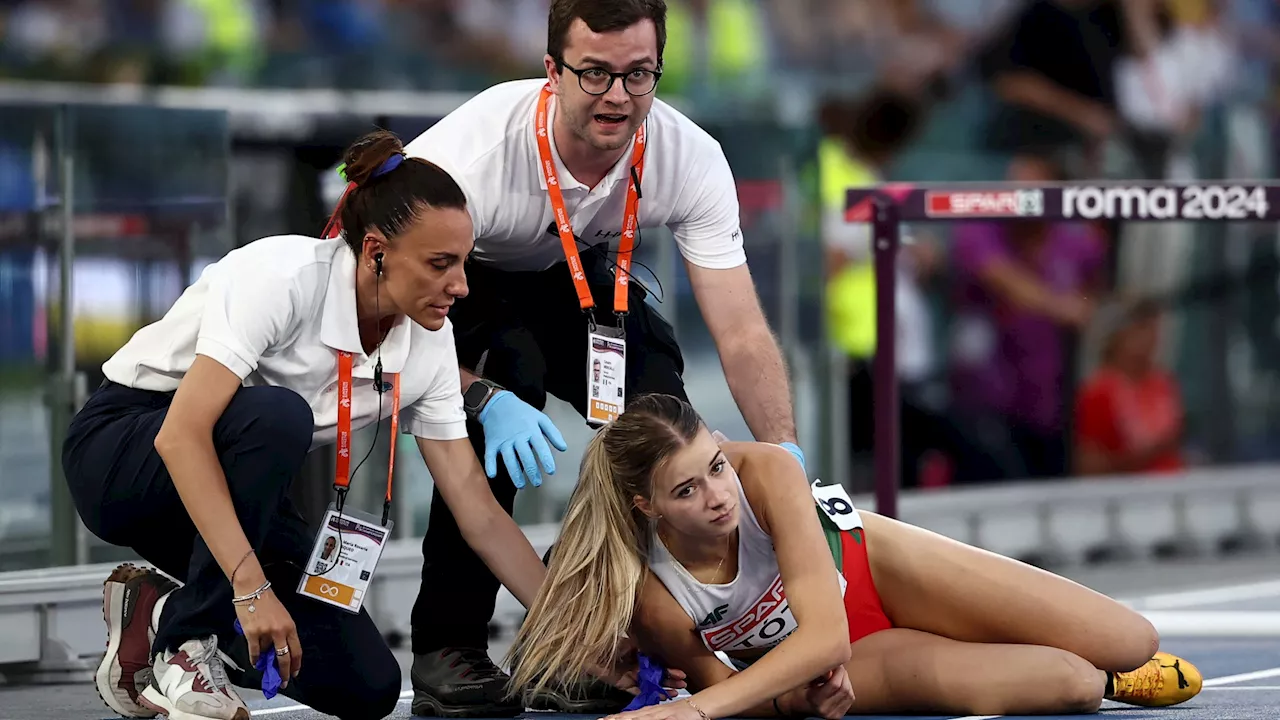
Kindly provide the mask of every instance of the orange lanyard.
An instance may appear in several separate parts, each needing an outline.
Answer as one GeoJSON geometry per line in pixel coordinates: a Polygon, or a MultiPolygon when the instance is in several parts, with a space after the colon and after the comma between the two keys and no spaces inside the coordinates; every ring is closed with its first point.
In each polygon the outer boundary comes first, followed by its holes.
{"type": "MultiPolygon", "coordinates": [[[[547,107],[552,94],[549,84],[542,89],[537,108],[536,129],[540,158],[540,166],[548,189],[563,250],[571,272],[582,310],[594,308],[594,301],[585,277],[572,228],[565,206],[550,146],[547,107]]],[[[616,313],[623,314],[628,310],[628,285],[634,241],[638,226],[639,184],[642,180],[646,139],[645,126],[641,125],[635,135],[631,164],[634,171],[629,180],[617,261],[614,304],[616,313]]]]}
{"type": "MultiPolygon", "coordinates": [[[[337,445],[336,474],[334,486],[341,496],[345,495],[350,483],[349,466],[350,462],[352,382],[353,358],[351,352],[339,351],[338,389],[339,399],[337,411],[337,445]]],[[[387,482],[384,503],[389,507],[392,497],[392,484],[400,403],[400,380],[399,373],[389,374],[392,384],[391,445],[387,482]]]]}

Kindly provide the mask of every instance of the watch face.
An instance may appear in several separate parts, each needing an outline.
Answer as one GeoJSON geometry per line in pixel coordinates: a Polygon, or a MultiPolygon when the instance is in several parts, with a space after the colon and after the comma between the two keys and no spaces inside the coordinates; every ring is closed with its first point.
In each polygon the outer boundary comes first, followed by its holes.
{"type": "Polygon", "coordinates": [[[477,408],[489,393],[489,387],[480,381],[475,381],[468,389],[464,396],[464,405],[469,408],[477,408]]]}

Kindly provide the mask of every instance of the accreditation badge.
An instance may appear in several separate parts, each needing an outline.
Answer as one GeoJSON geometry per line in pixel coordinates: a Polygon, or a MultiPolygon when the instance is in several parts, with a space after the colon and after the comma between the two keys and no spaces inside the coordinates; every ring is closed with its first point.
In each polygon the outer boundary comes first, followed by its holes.
{"type": "Polygon", "coordinates": [[[354,614],[360,611],[382,553],[390,536],[394,523],[390,520],[384,527],[380,520],[358,510],[347,508],[340,511],[331,503],[316,538],[303,575],[297,589],[297,593],[340,608],[354,614]]]}
{"type": "Polygon", "coordinates": [[[596,326],[588,334],[588,356],[587,379],[588,403],[587,422],[592,425],[599,426],[613,421],[623,410],[625,402],[626,356],[625,334],[622,329],[596,326]]]}

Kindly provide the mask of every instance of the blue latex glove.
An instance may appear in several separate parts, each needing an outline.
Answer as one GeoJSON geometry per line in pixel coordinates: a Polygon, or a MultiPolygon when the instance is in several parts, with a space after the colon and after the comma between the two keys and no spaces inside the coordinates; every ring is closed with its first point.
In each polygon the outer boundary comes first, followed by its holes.
{"type": "MultiPolygon", "coordinates": [[[[273,644],[260,650],[260,654],[253,666],[262,673],[261,689],[266,699],[271,699],[277,694],[281,686],[281,677],[278,669],[273,644]]],[[[243,635],[243,630],[238,618],[234,623],[235,629],[238,634],[243,635]]]]}
{"type": "Polygon", "coordinates": [[[484,468],[489,479],[497,475],[497,455],[501,453],[504,464],[515,486],[519,489],[525,488],[526,478],[537,488],[543,483],[539,463],[549,476],[555,474],[555,464],[548,441],[561,451],[567,450],[567,444],[549,417],[518,398],[513,392],[503,390],[493,395],[477,418],[484,428],[485,442],[484,468]]]}
{"type": "Polygon", "coordinates": [[[803,468],[807,470],[805,462],[805,457],[803,451],[794,443],[788,442],[780,443],[780,446],[786,449],[794,455],[803,468]]]}
{"type": "Polygon", "coordinates": [[[623,711],[631,711],[658,704],[670,698],[667,690],[661,685],[665,674],[665,669],[661,664],[642,653],[637,653],[638,661],[637,685],[639,692],[623,711]]]}

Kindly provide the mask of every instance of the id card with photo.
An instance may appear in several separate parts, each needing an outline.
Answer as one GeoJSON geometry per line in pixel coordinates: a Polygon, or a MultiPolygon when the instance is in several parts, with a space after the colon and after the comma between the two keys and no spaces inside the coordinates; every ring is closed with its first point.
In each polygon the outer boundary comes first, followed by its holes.
{"type": "Polygon", "coordinates": [[[340,514],[332,502],[327,511],[307,563],[307,573],[301,577],[297,590],[298,594],[338,607],[354,614],[359,612],[366,596],[378,563],[394,525],[390,520],[385,528],[379,520],[366,513],[347,507],[340,514]]]}
{"type": "Polygon", "coordinates": [[[620,329],[600,327],[588,333],[589,341],[588,366],[587,371],[588,407],[587,422],[593,425],[602,425],[613,421],[623,410],[625,404],[626,354],[625,337],[620,329]]]}

